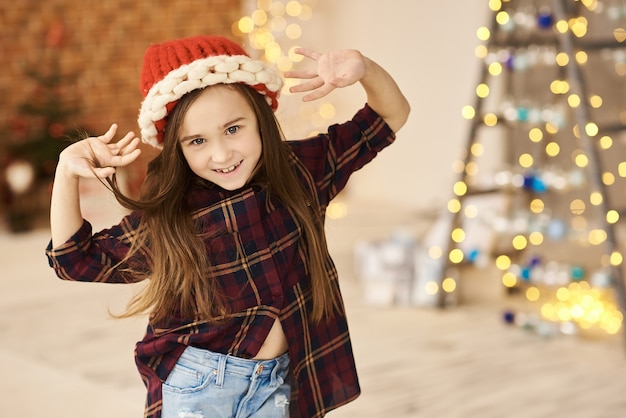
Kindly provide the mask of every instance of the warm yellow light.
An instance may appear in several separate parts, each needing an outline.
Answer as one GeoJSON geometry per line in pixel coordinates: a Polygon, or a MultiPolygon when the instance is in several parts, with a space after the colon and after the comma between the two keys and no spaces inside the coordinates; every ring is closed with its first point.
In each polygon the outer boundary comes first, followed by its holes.
{"type": "Polygon", "coordinates": [[[559,129],[558,125],[555,124],[550,122],[546,122],[545,127],[546,132],[550,134],[556,134],[559,130],[559,129]]]}
{"type": "Polygon", "coordinates": [[[554,142],[549,142],[546,146],[545,150],[547,155],[551,157],[554,157],[559,155],[560,151],[560,147],[558,143],[554,142]]]}
{"type": "Polygon", "coordinates": [[[614,266],[617,266],[623,263],[623,257],[619,252],[615,251],[610,256],[610,264],[614,266]]]}
{"type": "Polygon", "coordinates": [[[476,95],[481,98],[485,98],[488,97],[489,93],[489,88],[487,84],[483,83],[480,83],[476,88],[476,95]]]}
{"type": "Polygon", "coordinates": [[[612,185],[615,181],[615,177],[613,173],[609,172],[604,172],[602,175],[602,183],[608,186],[612,185]]]}
{"type": "Polygon", "coordinates": [[[587,19],[581,16],[575,19],[574,20],[571,24],[571,28],[572,32],[576,37],[581,38],[585,36],[587,32],[587,19]]]}
{"type": "Polygon", "coordinates": [[[493,113],[487,113],[484,117],[484,121],[485,125],[491,127],[496,125],[498,121],[497,115],[493,113]]]}
{"type": "Polygon", "coordinates": [[[502,5],[502,4],[501,0],[489,0],[489,9],[495,12],[501,9],[502,5]]]}
{"type": "Polygon", "coordinates": [[[582,65],[584,65],[588,60],[588,55],[585,50],[580,50],[575,53],[575,58],[578,63],[582,65]]]}
{"type": "Polygon", "coordinates": [[[463,107],[461,111],[462,115],[465,119],[470,120],[474,118],[476,113],[475,114],[475,110],[472,105],[467,105],[463,107]]]}
{"type": "Polygon", "coordinates": [[[626,40],[626,30],[623,28],[616,28],[613,33],[615,38],[618,42],[624,42],[622,41],[626,40]]]}
{"type": "Polygon", "coordinates": [[[448,202],[447,207],[449,212],[452,213],[458,213],[461,209],[461,202],[457,199],[452,199],[448,202]]]}
{"type": "Polygon", "coordinates": [[[568,57],[567,53],[561,52],[557,54],[555,58],[557,65],[564,67],[565,66],[569,63],[569,55],[568,57]]]}
{"type": "Polygon", "coordinates": [[[465,170],[468,176],[474,176],[478,174],[478,165],[476,162],[472,161],[471,161],[467,163],[466,170],[465,170]]]}
{"type": "Polygon", "coordinates": [[[346,204],[342,202],[332,202],[328,205],[326,213],[330,219],[340,219],[346,217],[348,213],[348,209],[346,204]]]}
{"type": "Polygon", "coordinates": [[[613,141],[611,137],[609,136],[604,136],[600,138],[600,145],[602,149],[610,149],[613,143],[613,141]]]}
{"type": "Polygon", "coordinates": [[[592,95],[589,100],[591,106],[596,109],[601,107],[603,103],[603,98],[598,95],[592,95]]]}
{"type": "Polygon", "coordinates": [[[289,16],[296,17],[300,15],[302,11],[302,6],[300,2],[298,1],[292,0],[287,3],[285,8],[286,12],[289,16]]]}
{"type": "Polygon", "coordinates": [[[535,231],[529,234],[529,242],[533,245],[537,246],[542,244],[544,240],[544,237],[542,233],[538,231],[535,231]]]}
{"type": "Polygon", "coordinates": [[[508,13],[504,11],[501,11],[496,14],[496,21],[499,25],[503,25],[507,24],[510,20],[510,17],[508,13]]]}
{"type": "Polygon", "coordinates": [[[523,153],[525,154],[520,155],[519,160],[518,159],[520,166],[521,166],[525,168],[529,168],[533,166],[534,161],[533,157],[529,154],[527,153],[523,153]]]}
{"type": "Polygon", "coordinates": [[[509,269],[511,265],[511,261],[509,257],[505,255],[501,255],[496,258],[495,263],[497,268],[501,270],[505,270],[509,269]]]}
{"type": "Polygon", "coordinates": [[[268,19],[266,12],[264,10],[256,9],[251,15],[252,20],[256,26],[262,26],[266,24],[268,19]]]}
{"type": "Polygon", "coordinates": [[[550,85],[550,89],[552,93],[557,95],[561,94],[565,94],[569,91],[570,87],[568,81],[564,80],[557,80],[559,79],[552,81],[550,85]]]}
{"type": "Polygon", "coordinates": [[[607,238],[607,234],[606,231],[599,229],[594,229],[590,231],[589,230],[588,239],[589,243],[593,245],[600,245],[605,242],[607,238]]]}
{"type": "Polygon", "coordinates": [[[586,124],[585,128],[585,132],[586,132],[588,136],[593,137],[597,135],[599,131],[598,125],[592,122],[590,122],[586,124]]]}
{"type": "Polygon", "coordinates": [[[559,301],[564,302],[565,302],[570,299],[570,293],[571,293],[569,289],[565,287],[560,287],[556,292],[556,297],[559,301]]]}
{"type": "Polygon", "coordinates": [[[472,155],[477,157],[481,156],[484,152],[484,147],[483,145],[478,143],[473,143],[475,144],[472,144],[470,151],[472,155]]]}
{"type": "Polygon", "coordinates": [[[574,163],[579,167],[583,168],[587,166],[589,162],[589,161],[588,157],[584,154],[577,154],[574,159],[574,163]]]}
{"type": "Polygon", "coordinates": [[[555,27],[556,28],[558,32],[563,34],[567,32],[569,28],[569,27],[568,23],[564,20],[560,20],[556,22],[555,27]]]}
{"type": "Polygon", "coordinates": [[[538,288],[534,286],[527,288],[526,294],[526,298],[530,301],[533,302],[538,301],[541,295],[541,294],[538,288]]]}
{"type": "Polygon", "coordinates": [[[483,26],[478,28],[476,34],[478,39],[482,41],[485,41],[489,39],[490,37],[490,30],[486,27],[483,26]]]}
{"type": "Polygon", "coordinates": [[[581,102],[580,97],[576,94],[573,94],[569,95],[567,100],[569,105],[571,108],[575,108],[579,107],[581,102]]]}
{"type": "Polygon", "coordinates": [[[453,187],[453,191],[456,196],[462,196],[466,194],[467,190],[467,185],[464,181],[459,181],[455,183],[453,187]]]}
{"type": "Polygon", "coordinates": [[[456,289],[456,281],[452,278],[448,277],[443,280],[442,284],[442,288],[444,292],[451,293],[455,291],[456,289]]]}
{"type": "Polygon", "coordinates": [[[505,287],[511,288],[516,286],[517,282],[517,277],[513,274],[509,272],[507,272],[503,274],[502,278],[502,282],[505,287]]]}
{"type": "Polygon", "coordinates": [[[532,128],[529,132],[529,139],[533,142],[540,142],[543,138],[543,133],[541,129],[537,128],[532,128]]]}
{"type": "Polygon", "coordinates": [[[265,56],[267,60],[273,63],[277,61],[282,54],[282,50],[279,44],[275,42],[271,42],[266,45],[265,50],[265,56]]]}
{"type": "Polygon", "coordinates": [[[603,197],[602,193],[598,192],[592,192],[590,195],[590,203],[595,206],[599,206],[603,201],[603,197]]]}
{"type": "Polygon", "coordinates": [[[488,70],[489,74],[493,76],[497,76],[501,74],[503,70],[503,69],[502,65],[498,62],[493,62],[488,66],[488,70]]]}
{"type": "Polygon", "coordinates": [[[476,57],[480,59],[484,59],[488,54],[488,48],[484,45],[481,44],[481,45],[476,46],[474,52],[476,57]]]}
{"type": "Polygon", "coordinates": [[[618,173],[620,177],[626,177],[626,162],[620,162],[618,166],[618,173]]]}
{"type": "Polygon", "coordinates": [[[532,212],[536,214],[543,212],[544,208],[544,203],[541,199],[537,198],[536,198],[531,201],[529,206],[531,211],[532,212]]]}
{"type": "Polygon", "coordinates": [[[570,210],[572,214],[577,215],[581,215],[585,212],[586,206],[584,202],[580,199],[574,199],[570,204],[570,210]]]}
{"type": "Polygon", "coordinates": [[[517,250],[522,250],[526,248],[528,244],[527,238],[522,235],[518,235],[513,238],[512,243],[513,248],[517,250]]]}
{"type": "Polygon", "coordinates": [[[452,263],[457,264],[462,262],[464,258],[464,255],[461,249],[454,249],[450,251],[449,255],[449,259],[452,263]]]}
{"type": "Polygon", "coordinates": [[[320,106],[319,111],[319,113],[322,118],[327,120],[332,119],[334,116],[335,118],[336,110],[333,104],[329,103],[324,103],[320,106]]]}
{"type": "Polygon", "coordinates": [[[619,220],[619,212],[615,210],[609,210],[606,215],[606,217],[607,223],[612,224],[614,224],[618,222],[619,220]]]}
{"type": "Polygon", "coordinates": [[[245,17],[240,18],[238,22],[238,30],[245,34],[252,32],[254,28],[254,23],[251,17],[247,16],[243,16],[245,17]]]}
{"type": "Polygon", "coordinates": [[[465,233],[463,229],[459,228],[455,228],[451,233],[451,237],[454,242],[459,243],[465,240],[465,233]]]}

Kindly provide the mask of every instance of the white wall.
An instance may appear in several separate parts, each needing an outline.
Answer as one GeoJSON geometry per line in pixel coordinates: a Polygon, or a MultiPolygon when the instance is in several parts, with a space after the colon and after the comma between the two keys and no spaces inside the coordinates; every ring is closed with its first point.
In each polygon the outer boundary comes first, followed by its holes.
{"type": "MultiPolygon", "coordinates": [[[[476,28],[487,23],[490,17],[486,0],[438,0],[434,1],[412,0],[319,0],[315,3],[313,19],[305,25],[300,44],[320,51],[347,48],[358,49],[382,65],[392,74],[407,96],[412,106],[412,113],[406,126],[399,132],[397,143],[383,152],[369,165],[355,175],[348,187],[349,196],[360,200],[385,199],[390,203],[418,209],[430,209],[443,207],[451,195],[451,187],[456,178],[451,169],[452,162],[461,157],[469,125],[461,116],[461,107],[472,102],[480,63],[474,55],[474,49],[480,42],[476,37],[476,28]]],[[[365,98],[357,87],[334,93],[329,98],[337,107],[336,121],[342,121],[350,117],[365,98]]]]}

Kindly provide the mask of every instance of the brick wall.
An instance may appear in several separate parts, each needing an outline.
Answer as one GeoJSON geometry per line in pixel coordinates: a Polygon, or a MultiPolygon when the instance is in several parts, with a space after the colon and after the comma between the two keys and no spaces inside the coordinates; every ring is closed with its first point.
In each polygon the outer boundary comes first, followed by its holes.
{"type": "MultiPolygon", "coordinates": [[[[46,73],[48,65],[54,61],[58,62],[60,74],[72,76],[59,89],[59,95],[66,103],[79,107],[80,111],[67,122],[72,126],[82,127],[91,134],[102,134],[114,122],[118,124],[120,134],[132,130],[138,133],[136,118],[141,101],[139,77],[143,55],[148,45],[170,39],[201,34],[222,35],[237,40],[230,30],[232,26],[242,15],[242,3],[238,0],[47,0],[4,0],[0,17],[0,58],[2,63],[0,71],[0,146],[16,140],[9,127],[18,112],[18,105],[37,96],[37,82],[25,76],[25,67],[35,68],[38,73],[46,73]]],[[[154,155],[152,148],[144,146],[143,158],[123,173],[131,190],[136,190],[143,178],[145,165],[154,155]]],[[[81,193],[87,194],[91,188],[87,183],[81,193]]],[[[40,211],[46,217],[47,210],[44,206],[40,211]]],[[[0,202],[0,213],[7,209],[0,202]]]]}
{"type": "Polygon", "coordinates": [[[58,54],[62,73],[76,75],[67,95],[79,101],[81,112],[75,122],[94,132],[102,132],[115,120],[122,130],[136,130],[136,118],[141,98],[138,86],[141,61],[145,50],[150,43],[203,33],[220,34],[234,38],[230,27],[241,15],[240,1],[226,0],[152,0],[148,1],[116,0],[21,0],[9,2],[0,15],[0,56],[3,64],[0,73],[0,94],[2,98],[2,111],[0,115],[0,125],[5,125],[15,108],[34,88],[24,77],[23,64],[45,62],[46,54],[58,54]],[[62,36],[60,47],[50,47],[46,41],[57,34],[62,36]]]}

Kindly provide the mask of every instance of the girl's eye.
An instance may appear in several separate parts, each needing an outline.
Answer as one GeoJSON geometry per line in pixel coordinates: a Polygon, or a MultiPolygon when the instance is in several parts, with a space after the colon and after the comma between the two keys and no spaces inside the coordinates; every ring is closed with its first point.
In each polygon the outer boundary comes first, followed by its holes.
{"type": "Polygon", "coordinates": [[[200,137],[199,137],[191,140],[190,143],[192,145],[199,145],[205,142],[205,139],[200,137]]]}
{"type": "Polygon", "coordinates": [[[236,125],[229,127],[226,130],[227,135],[232,135],[236,133],[238,131],[240,127],[236,125]]]}

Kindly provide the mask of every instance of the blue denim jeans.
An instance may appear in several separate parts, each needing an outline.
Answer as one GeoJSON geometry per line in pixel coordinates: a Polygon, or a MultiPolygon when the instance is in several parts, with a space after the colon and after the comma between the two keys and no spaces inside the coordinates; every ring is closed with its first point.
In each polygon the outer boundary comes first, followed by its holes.
{"type": "Polygon", "coordinates": [[[289,358],[286,354],[271,360],[251,360],[234,357],[188,346],[163,385],[162,390],[163,399],[162,418],[285,418],[289,416],[290,383],[287,377],[289,372],[289,358]]]}

